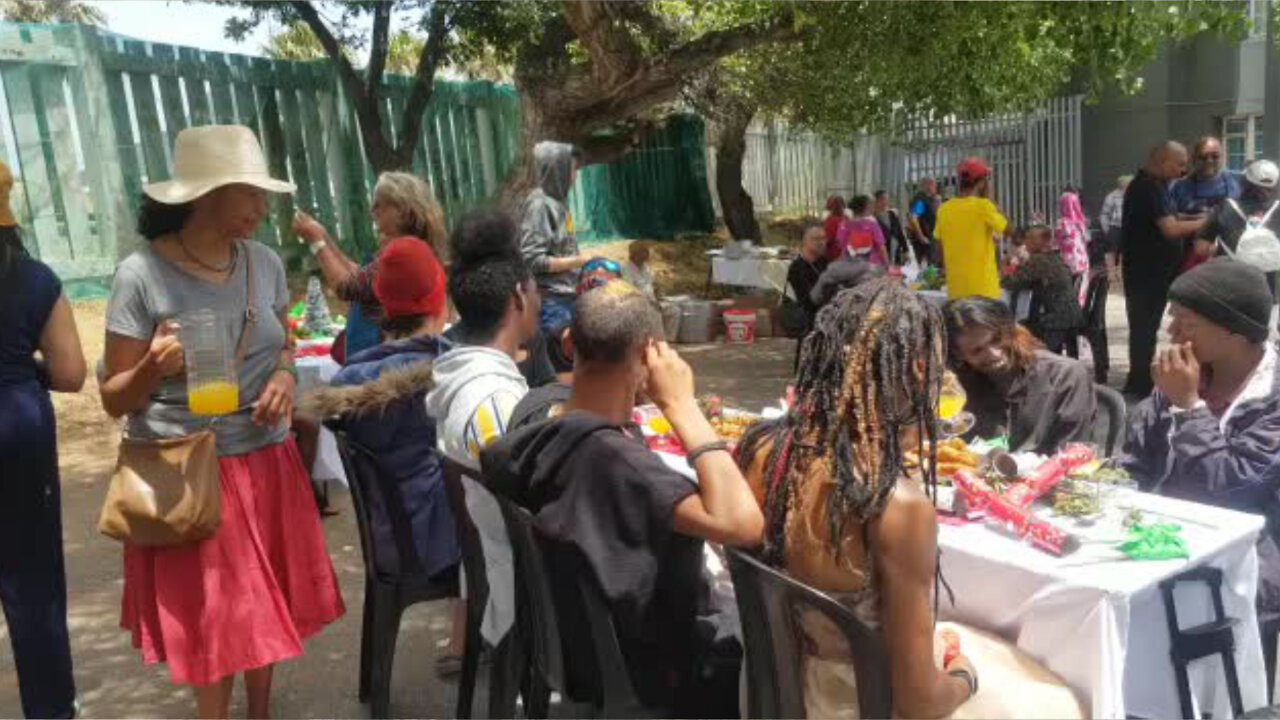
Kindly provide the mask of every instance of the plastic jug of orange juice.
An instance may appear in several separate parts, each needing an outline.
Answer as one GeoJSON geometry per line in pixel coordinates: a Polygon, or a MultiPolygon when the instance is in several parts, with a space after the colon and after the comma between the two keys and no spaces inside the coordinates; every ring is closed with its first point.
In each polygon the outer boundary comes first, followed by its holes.
{"type": "Polygon", "coordinates": [[[231,322],[208,308],[182,314],[178,319],[186,369],[188,404],[190,412],[195,415],[218,416],[235,412],[239,407],[238,379],[235,364],[235,342],[231,322]]]}

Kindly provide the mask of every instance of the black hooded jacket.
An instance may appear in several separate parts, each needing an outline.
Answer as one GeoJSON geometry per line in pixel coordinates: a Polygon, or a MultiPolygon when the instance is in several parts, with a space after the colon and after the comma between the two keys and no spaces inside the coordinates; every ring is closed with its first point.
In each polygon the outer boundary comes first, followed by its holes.
{"type": "MultiPolygon", "coordinates": [[[[537,532],[548,541],[547,563],[553,587],[573,587],[577,568],[589,566],[611,606],[636,691],[647,705],[669,707],[692,669],[698,612],[706,604],[706,586],[702,579],[703,541],[675,533],[671,525],[676,504],[697,491],[693,483],[673,471],[645,447],[638,428],[617,426],[590,414],[575,412],[511,431],[482,452],[481,461],[486,484],[496,494],[531,512],[537,532]]],[[[562,627],[561,633],[584,633],[569,646],[587,647],[585,622],[562,627]]]]}

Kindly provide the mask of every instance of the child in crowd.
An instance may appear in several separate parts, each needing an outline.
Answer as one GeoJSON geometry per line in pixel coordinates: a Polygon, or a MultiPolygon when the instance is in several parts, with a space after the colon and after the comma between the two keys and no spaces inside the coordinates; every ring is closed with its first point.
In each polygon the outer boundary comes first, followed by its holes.
{"type": "Polygon", "coordinates": [[[837,238],[837,246],[839,250],[836,257],[828,260],[838,259],[839,254],[848,253],[862,258],[874,265],[887,269],[889,264],[885,238],[881,228],[871,211],[871,199],[865,195],[858,195],[851,200],[850,207],[855,217],[842,221],[837,238]]]}
{"type": "Polygon", "coordinates": [[[1006,254],[1003,275],[1010,275],[1029,259],[1030,255],[1025,243],[1027,228],[1019,227],[1011,237],[1006,254]]]}
{"type": "Polygon", "coordinates": [[[1071,269],[1054,248],[1054,233],[1047,225],[1037,224],[1029,227],[1024,231],[1022,250],[1028,257],[1003,279],[1002,285],[1011,295],[1026,291],[1032,293],[1031,314],[1023,323],[1051,352],[1061,352],[1068,340],[1083,321],[1081,309],[1077,300],[1071,269]]]}
{"type": "Polygon", "coordinates": [[[649,265],[650,255],[650,246],[648,242],[642,241],[635,241],[630,244],[628,250],[630,260],[622,265],[622,279],[641,291],[650,300],[656,299],[651,269],[649,265]]]}

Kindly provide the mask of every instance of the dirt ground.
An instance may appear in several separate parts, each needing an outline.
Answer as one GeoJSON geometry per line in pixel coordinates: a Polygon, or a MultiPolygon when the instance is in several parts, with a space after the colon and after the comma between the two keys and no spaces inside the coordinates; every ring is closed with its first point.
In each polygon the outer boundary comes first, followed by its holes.
{"type": "MultiPolygon", "coordinates": [[[[82,394],[54,396],[58,419],[71,633],[77,685],[85,717],[188,717],[195,711],[189,690],[170,685],[163,667],[145,667],[125,633],[118,628],[122,572],[119,546],[96,533],[96,521],[116,452],[120,426],[102,411],[92,371],[82,394]]],[[[347,495],[337,491],[332,500],[342,513],[324,521],[326,539],[347,606],[347,614],[309,643],[304,656],[281,666],[276,675],[274,713],[281,717],[366,717],[369,709],[356,701],[363,571],[355,525],[347,495]]],[[[789,379],[795,343],[788,339],[763,339],[750,346],[715,344],[679,347],[696,371],[699,392],[720,394],[728,404],[756,411],[780,398],[789,379]]],[[[452,717],[455,685],[437,680],[433,672],[434,657],[447,640],[449,607],[443,602],[410,608],[403,621],[393,681],[392,710],[398,717],[452,717]]],[[[708,269],[701,250],[719,243],[713,235],[690,243],[655,245],[655,268],[659,290],[668,293],[701,290],[708,269]]],[[[76,316],[86,356],[92,367],[102,355],[105,301],[76,302],[76,316]]],[[[5,628],[0,623],[0,716],[20,715],[16,678],[5,628]]],[[[1125,368],[1123,297],[1112,295],[1109,311],[1114,384],[1125,368]]],[[[780,243],[798,235],[798,222],[770,227],[770,236],[780,243]]],[[[621,259],[626,255],[626,242],[594,247],[592,251],[621,259]]],[[[242,690],[238,689],[233,713],[244,713],[242,690]]]]}

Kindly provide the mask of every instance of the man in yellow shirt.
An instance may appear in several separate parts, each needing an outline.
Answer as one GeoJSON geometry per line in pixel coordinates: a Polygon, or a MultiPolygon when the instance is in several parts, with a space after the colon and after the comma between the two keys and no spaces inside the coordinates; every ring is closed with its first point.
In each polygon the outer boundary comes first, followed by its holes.
{"type": "Polygon", "coordinates": [[[1001,299],[995,237],[1008,234],[1008,221],[989,198],[991,168],[980,158],[969,158],[958,166],[959,189],[957,197],[943,204],[938,211],[935,235],[941,246],[946,276],[949,299],[978,295],[994,299],[1001,299]]]}

